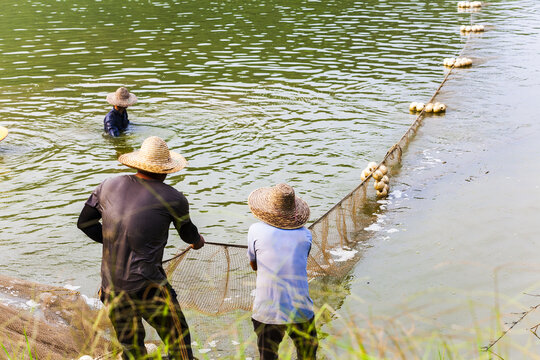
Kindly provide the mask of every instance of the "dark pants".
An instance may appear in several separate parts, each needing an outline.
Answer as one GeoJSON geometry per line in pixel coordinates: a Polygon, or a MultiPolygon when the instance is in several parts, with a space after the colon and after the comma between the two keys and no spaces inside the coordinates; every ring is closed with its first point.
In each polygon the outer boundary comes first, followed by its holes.
{"type": "Polygon", "coordinates": [[[286,332],[290,336],[293,341],[297,351],[297,359],[315,359],[318,346],[318,341],[314,318],[313,318],[304,323],[297,323],[280,325],[270,324],[265,324],[253,319],[252,320],[257,338],[257,344],[261,360],[271,360],[278,359],[278,352],[279,346],[286,332]]]}
{"type": "Polygon", "coordinates": [[[123,350],[122,358],[126,360],[132,360],[145,359],[146,351],[144,344],[145,332],[142,321],[143,317],[155,329],[168,349],[169,359],[188,360],[193,359],[189,329],[187,323],[176,298],[176,294],[170,285],[163,286],[152,284],[135,293],[107,294],[102,295],[109,308],[109,316],[123,350]]]}

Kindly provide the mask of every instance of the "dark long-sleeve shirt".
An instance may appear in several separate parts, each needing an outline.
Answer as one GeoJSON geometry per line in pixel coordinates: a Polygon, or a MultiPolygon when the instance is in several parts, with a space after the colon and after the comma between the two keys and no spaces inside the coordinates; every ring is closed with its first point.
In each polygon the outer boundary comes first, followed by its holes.
{"type": "Polygon", "coordinates": [[[188,202],[184,195],[168,185],[158,180],[145,180],[132,175],[107,179],[98,186],[85,204],[78,221],[78,227],[93,240],[103,243],[103,254],[101,271],[102,277],[102,287],[107,290],[133,292],[141,289],[149,283],[166,283],[166,276],[162,267],[163,253],[167,240],[171,221],[185,243],[194,244],[201,239],[196,227],[190,220],[188,202]]]}
{"type": "Polygon", "coordinates": [[[108,134],[114,137],[118,137],[122,131],[126,130],[129,124],[127,110],[125,110],[121,113],[114,108],[105,116],[104,121],[104,131],[108,134]]]}

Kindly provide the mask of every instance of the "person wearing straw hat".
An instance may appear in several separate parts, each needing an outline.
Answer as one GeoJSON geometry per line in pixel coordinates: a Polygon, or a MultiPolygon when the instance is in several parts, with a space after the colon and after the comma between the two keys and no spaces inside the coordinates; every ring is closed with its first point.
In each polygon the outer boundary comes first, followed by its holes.
{"type": "Polygon", "coordinates": [[[253,307],[252,320],[257,339],[259,353],[262,360],[277,359],[279,346],[286,332],[292,339],[297,350],[298,359],[315,359],[318,343],[314,317],[313,302],[309,295],[307,273],[307,261],[312,242],[312,235],[304,225],[308,220],[310,212],[307,203],[295,195],[294,189],[286,184],[279,184],[273,187],[256,189],[249,195],[248,202],[249,207],[254,216],[261,221],[250,226],[248,233],[248,256],[251,266],[257,273],[255,296],[253,307]]]}
{"type": "Polygon", "coordinates": [[[101,300],[108,305],[110,318],[123,351],[123,359],[139,359],[145,355],[143,318],[156,329],[169,351],[169,359],[193,359],[189,329],[173,289],[168,282],[162,264],[164,249],[166,245],[171,221],[183,240],[197,250],[204,245],[204,239],[190,219],[188,202],[185,195],[163,182],[167,175],[182,170],[188,162],[179,154],[169,150],[167,144],[161,138],[153,136],[144,140],[140,150],[121,155],[118,159],[120,163],[137,170],[137,174],[119,176],[104,180],[92,193],[86,202],[78,220],[78,226],[87,236],[103,245],[101,272],[101,300]]]}
{"type": "Polygon", "coordinates": [[[115,92],[107,94],[107,102],[113,106],[113,109],[104,117],[104,132],[114,137],[118,137],[122,131],[126,130],[129,124],[127,109],[128,106],[134,105],[137,101],[137,97],[128,91],[128,89],[124,87],[120,87],[115,92]]]}

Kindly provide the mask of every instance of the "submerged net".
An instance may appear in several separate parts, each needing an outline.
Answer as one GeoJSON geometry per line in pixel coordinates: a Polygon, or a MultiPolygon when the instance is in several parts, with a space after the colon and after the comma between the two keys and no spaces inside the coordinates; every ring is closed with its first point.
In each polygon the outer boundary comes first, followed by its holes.
{"type": "MultiPolygon", "coordinates": [[[[171,259],[166,270],[171,284],[177,293],[180,304],[185,308],[194,309],[203,313],[216,315],[237,309],[251,310],[256,278],[256,273],[250,269],[246,252],[248,246],[212,243],[208,243],[200,250],[185,249],[171,259]]],[[[369,176],[321,217],[309,226],[313,238],[312,247],[308,260],[308,276],[310,280],[320,276],[341,276],[350,271],[360,256],[353,248],[365,237],[364,230],[373,220],[373,209],[369,210],[376,195],[371,182],[373,177],[369,176]]],[[[379,165],[387,165],[390,176],[394,167],[400,163],[403,150],[415,135],[426,115],[423,110],[395,145],[391,147],[379,165]]],[[[451,67],[429,102],[433,102],[455,67],[451,67]]],[[[458,56],[464,52],[464,48],[458,56]]]]}

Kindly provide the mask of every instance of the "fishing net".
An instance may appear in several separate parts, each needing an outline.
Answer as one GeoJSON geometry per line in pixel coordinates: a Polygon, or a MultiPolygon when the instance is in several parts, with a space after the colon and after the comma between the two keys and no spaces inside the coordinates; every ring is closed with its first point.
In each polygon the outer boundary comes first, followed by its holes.
{"type": "MultiPolygon", "coordinates": [[[[185,308],[194,309],[207,314],[221,314],[235,309],[251,310],[256,280],[256,274],[249,265],[247,254],[247,246],[206,242],[204,247],[198,250],[184,249],[167,264],[167,273],[171,284],[177,293],[180,304],[185,308]]],[[[354,247],[364,236],[365,229],[373,220],[372,202],[366,200],[375,197],[375,191],[371,183],[371,178],[368,178],[319,219],[309,226],[313,239],[307,267],[309,280],[321,276],[340,276],[349,272],[359,256],[354,247]]],[[[416,130],[417,125],[413,125],[400,142],[390,149],[383,162],[390,168],[400,162],[402,150],[416,130]]]]}
{"type": "MultiPolygon", "coordinates": [[[[207,243],[201,250],[185,249],[170,260],[166,270],[172,286],[177,291],[179,303],[185,308],[194,309],[203,313],[217,315],[236,309],[251,310],[255,287],[256,273],[251,270],[246,253],[248,246],[212,243],[207,243]]],[[[323,276],[341,276],[350,271],[360,256],[353,248],[365,237],[363,233],[366,227],[373,222],[373,200],[376,196],[370,175],[326,213],[309,226],[313,239],[307,267],[309,280],[323,276]]],[[[426,115],[426,110],[422,110],[397,143],[390,148],[378,166],[385,164],[390,175],[401,161],[402,153],[415,135],[426,115]]],[[[454,69],[452,65],[428,103],[433,103],[439,92],[454,69]]],[[[457,56],[462,56],[465,46],[457,56]]]]}
{"type": "Polygon", "coordinates": [[[110,325],[105,313],[87,304],[84,298],[78,292],[59,287],[45,285],[0,275],[0,322],[0,353],[8,355],[12,359],[70,359],[77,358],[85,352],[98,354],[109,352],[111,345],[108,339],[110,332],[110,325]]]}
{"type": "MultiPolygon", "coordinates": [[[[238,309],[251,310],[257,274],[251,270],[246,253],[247,246],[228,244],[208,243],[200,250],[185,249],[168,261],[166,270],[171,284],[178,294],[178,300],[183,307],[197,310],[203,313],[215,315],[238,309]]],[[[372,177],[368,176],[365,180],[321,217],[309,226],[313,239],[307,267],[309,280],[322,276],[341,276],[349,272],[360,256],[354,248],[364,237],[365,228],[373,221],[372,199],[376,197],[372,182],[372,177]]],[[[423,110],[396,144],[391,147],[379,165],[386,165],[391,176],[393,168],[400,163],[403,150],[413,138],[425,117],[423,110]]],[[[429,102],[433,102],[452,70],[451,68],[429,102]]]]}

